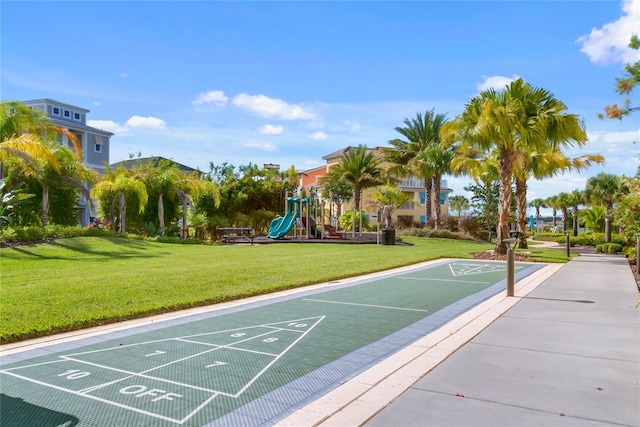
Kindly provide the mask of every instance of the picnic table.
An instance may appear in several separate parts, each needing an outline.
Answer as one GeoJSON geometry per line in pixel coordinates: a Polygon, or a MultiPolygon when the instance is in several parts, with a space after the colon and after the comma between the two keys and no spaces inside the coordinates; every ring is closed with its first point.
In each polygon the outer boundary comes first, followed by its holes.
{"type": "Polygon", "coordinates": [[[249,241],[253,246],[253,240],[255,236],[254,230],[250,228],[232,227],[234,228],[218,228],[218,236],[222,243],[235,243],[239,241],[249,241]]]}

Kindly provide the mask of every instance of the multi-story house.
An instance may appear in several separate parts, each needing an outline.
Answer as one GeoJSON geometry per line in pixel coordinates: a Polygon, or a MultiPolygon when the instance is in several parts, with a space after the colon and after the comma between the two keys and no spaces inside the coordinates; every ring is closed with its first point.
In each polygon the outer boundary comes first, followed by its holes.
{"type": "MultiPolygon", "coordinates": [[[[400,178],[396,183],[398,190],[408,195],[410,199],[406,204],[395,209],[392,215],[392,222],[406,225],[425,224],[426,220],[426,202],[424,181],[415,177],[400,178]]],[[[348,147],[323,156],[326,165],[301,173],[301,187],[308,189],[312,188],[322,189],[322,185],[318,183],[319,178],[327,173],[331,167],[339,163],[343,155],[350,147],[348,147]]],[[[378,188],[371,188],[363,191],[361,207],[364,213],[370,220],[377,215],[379,207],[373,202],[373,195],[378,188]]],[[[452,191],[447,185],[446,179],[441,181],[441,191],[437,198],[441,206],[441,215],[448,215],[448,203],[449,195],[452,191]]],[[[369,150],[381,155],[382,148],[376,147],[369,150]]],[[[347,210],[353,207],[349,200],[343,208],[347,210]]],[[[389,166],[383,162],[382,167],[389,166]]]]}
{"type": "MultiPolygon", "coordinates": [[[[30,108],[41,110],[57,126],[74,134],[82,148],[83,161],[86,166],[95,169],[101,174],[109,163],[109,150],[110,138],[113,133],[86,125],[86,117],[90,110],[49,99],[40,99],[21,102],[30,108]]],[[[79,202],[80,214],[80,223],[85,226],[90,222],[92,215],[86,200],[82,198],[79,202]]],[[[73,149],[73,146],[65,135],[59,133],[57,141],[73,149]]]]}

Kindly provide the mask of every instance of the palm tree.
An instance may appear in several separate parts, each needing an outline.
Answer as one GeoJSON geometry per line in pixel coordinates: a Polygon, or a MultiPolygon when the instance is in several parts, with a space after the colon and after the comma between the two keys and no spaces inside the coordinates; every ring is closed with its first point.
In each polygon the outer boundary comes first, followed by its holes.
{"type": "Polygon", "coordinates": [[[440,230],[440,217],[441,211],[440,196],[442,177],[444,174],[450,171],[450,164],[455,155],[453,149],[447,148],[440,144],[430,144],[422,150],[412,159],[408,162],[407,167],[412,171],[422,177],[431,176],[433,184],[433,196],[425,194],[426,197],[431,197],[433,204],[434,219],[435,221],[434,226],[435,230],[440,230]]]}
{"type": "Polygon", "coordinates": [[[456,195],[449,198],[449,204],[452,210],[457,212],[457,217],[460,218],[463,211],[467,211],[470,207],[470,203],[468,199],[464,196],[460,195],[456,195]]]}
{"type": "Polygon", "coordinates": [[[54,154],[50,149],[48,142],[56,139],[58,135],[66,135],[73,147],[79,162],[83,161],[81,147],[74,133],[53,124],[47,116],[40,110],[30,108],[20,102],[10,101],[0,103],[0,180],[4,175],[4,162],[10,159],[20,162],[25,168],[34,167],[36,161],[47,161],[56,171],[60,169],[54,154]]]}
{"type": "Polygon", "coordinates": [[[88,189],[88,185],[94,184],[97,180],[97,172],[78,161],[78,157],[69,149],[56,142],[51,142],[49,145],[56,158],[56,161],[59,166],[57,170],[51,166],[50,162],[38,162],[40,167],[36,169],[28,169],[25,174],[34,178],[38,182],[42,189],[42,213],[41,218],[43,227],[48,224],[49,216],[49,191],[52,186],[55,187],[61,185],[70,185],[82,193],[90,207],[91,203],[90,191],[88,189]]]}
{"type": "Polygon", "coordinates": [[[534,87],[519,78],[507,86],[500,92],[490,89],[473,98],[466,105],[462,114],[457,117],[454,125],[455,139],[461,142],[465,151],[494,152],[499,164],[499,222],[496,252],[505,254],[507,247],[503,240],[509,236],[509,220],[511,204],[511,189],[516,161],[519,153],[524,151],[535,152],[543,152],[552,147],[586,143],[586,134],[577,116],[565,112],[566,106],[546,90],[534,87]]]}
{"type": "Polygon", "coordinates": [[[572,225],[572,235],[576,237],[578,233],[579,217],[578,219],[579,208],[586,203],[586,197],[585,192],[577,189],[574,189],[569,195],[568,199],[569,205],[572,209],[573,218],[572,225]]]}
{"type": "Polygon", "coordinates": [[[552,227],[555,229],[557,225],[557,211],[559,208],[558,200],[558,196],[554,195],[547,198],[544,201],[544,202],[548,208],[549,206],[552,210],[552,227]]]}
{"type": "Polygon", "coordinates": [[[359,211],[361,202],[361,194],[362,190],[382,184],[384,181],[382,177],[382,170],[380,166],[381,161],[375,156],[374,152],[368,149],[363,144],[356,147],[349,147],[343,155],[339,163],[331,168],[335,176],[352,184],[354,191],[355,210],[359,211]]]}
{"type": "Polygon", "coordinates": [[[546,208],[548,207],[544,199],[538,198],[536,198],[529,202],[528,206],[531,207],[535,208],[535,217],[538,221],[540,218],[540,209],[542,208],[546,208]]]}
{"type": "Polygon", "coordinates": [[[603,172],[595,176],[588,179],[586,186],[586,199],[591,203],[599,203],[605,206],[605,242],[611,242],[612,226],[612,212],[614,204],[621,199],[619,198],[626,193],[626,189],[619,176],[603,172]]]}
{"type": "Polygon", "coordinates": [[[108,200],[113,200],[113,203],[117,202],[119,206],[119,233],[126,233],[126,196],[133,196],[137,198],[139,203],[139,212],[143,213],[148,199],[148,194],[145,186],[142,181],[131,175],[123,166],[114,171],[107,171],[102,180],[95,185],[91,191],[91,196],[97,199],[108,200]]]}
{"type": "Polygon", "coordinates": [[[563,218],[563,232],[564,234],[567,230],[568,214],[568,210],[571,205],[571,194],[564,192],[562,192],[555,196],[555,206],[562,212],[563,218]]]}
{"type": "MultiPolygon", "coordinates": [[[[528,248],[526,240],[526,217],[527,181],[532,177],[539,179],[547,178],[569,170],[580,170],[585,169],[593,163],[604,163],[604,158],[600,155],[586,155],[574,158],[569,158],[555,147],[549,147],[547,151],[541,152],[535,152],[523,151],[518,153],[514,171],[514,177],[516,186],[517,216],[518,231],[520,232],[519,247],[524,249],[528,248]]],[[[536,214],[539,216],[539,209],[536,214]]]]}
{"type": "Polygon", "coordinates": [[[436,114],[433,109],[425,112],[424,116],[418,112],[415,119],[404,119],[405,127],[398,127],[394,129],[406,139],[395,139],[388,142],[393,148],[383,148],[384,159],[395,165],[389,171],[397,176],[409,176],[413,173],[418,178],[424,181],[425,195],[425,219],[428,220],[432,214],[432,204],[433,176],[425,169],[410,169],[407,164],[429,145],[441,145],[441,132],[447,121],[446,114],[436,114]]]}

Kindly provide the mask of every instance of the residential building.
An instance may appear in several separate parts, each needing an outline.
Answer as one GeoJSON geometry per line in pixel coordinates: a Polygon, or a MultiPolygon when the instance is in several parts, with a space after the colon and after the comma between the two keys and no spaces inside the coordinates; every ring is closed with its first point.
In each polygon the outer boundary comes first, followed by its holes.
{"type": "MultiPolygon", "coordinates": [[[[426,202],[424,181],[415,177],[399,178],[396,183],[398,190],[409,195],[410,201],[393,211],[392,222],[409,225],[416,224],[424,225],[426,221],[426,202]]],[[[331,167],[338,164],[343,156],[350,147],[347,147],[322,157],[326,165],[300,173],[300,185],[308,190],[312,188],[322,191],[322,186],[319,182],[320,177],[327,174],[331,167]]],[[[374,202],[373,195],[378,188],[371,188],[364,191],[362,197],[362,210],[374,225],[380,207],[374,202]]],[[[446,180],[442,180],[440,193],[436,199],[441,205],[441,215],[448,215],[449,197],[452,189],[448,188],[446,180]]],[[[368,149],[378,155],[382,153],[382,147],[368,149]]],[[[352,202],[348,200],[342,210],[352,209],[352,202]]],[[[389,166],[384,161],[382,167],[389,166]]]]}
{"type": "MultiPolygon", "coordinates": [[[[96,170],[102,174],[109,162],[109,152],[110,138],[113,133],[86,125],[86,117],[90,110],[57,101],[50,99],[20,101],[30,108],[43,111],[53,124],[74,134],[82,149],[82,157],[85,165],[96,170]]],[[[79,202],[80,214],[80,223],[84,226],[90,223],[94,211],[93,207],[88,206],[86,199],[82,198],[79,202]]],[[[73,146],[66,135],[58,134],[58,141],[73,150],[73,146]]]]}

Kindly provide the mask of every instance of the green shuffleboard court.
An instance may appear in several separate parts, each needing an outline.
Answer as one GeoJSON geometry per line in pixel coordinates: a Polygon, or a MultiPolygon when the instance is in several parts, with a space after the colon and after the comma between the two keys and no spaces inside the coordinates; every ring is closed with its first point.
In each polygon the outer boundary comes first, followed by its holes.
{"type": "MultiPolygon", "coordinates": [[[[481,302],[505,289],[506,263],[460,260],[441,262],[378,277],[261,301],[230,309],[219,310],[7,356],[0,359],[0,414],[2,426],[117,427],[221,426],[226,425],[259,426],[272,425],[289,414],[481,302]]],[[[516,278],[521,279],[545,265],[517,263],[516,278]]]]}

